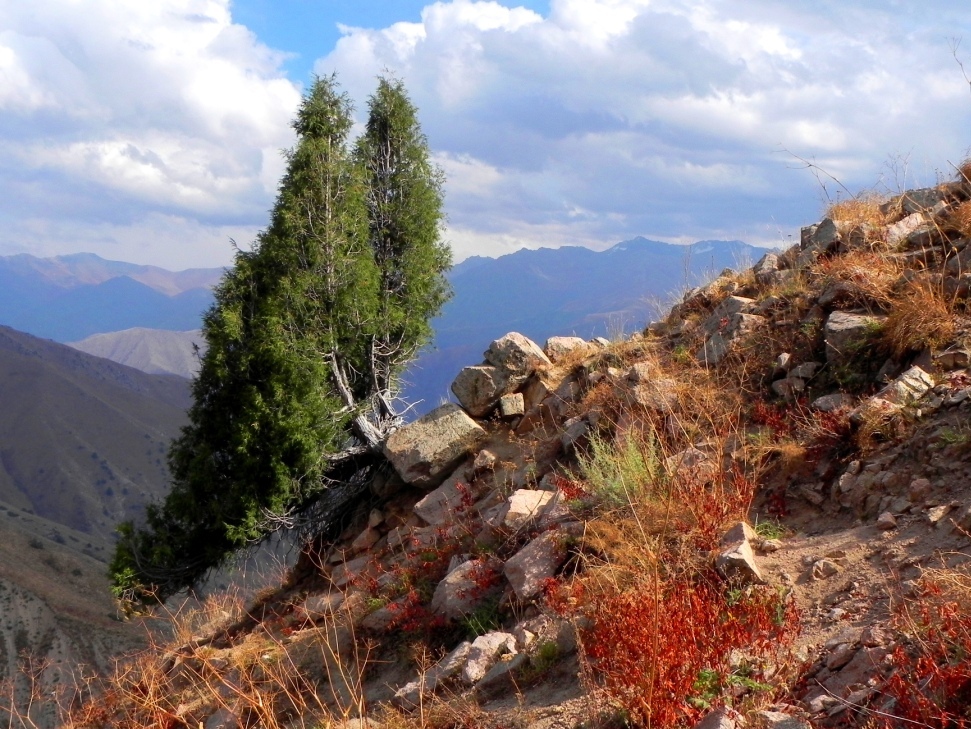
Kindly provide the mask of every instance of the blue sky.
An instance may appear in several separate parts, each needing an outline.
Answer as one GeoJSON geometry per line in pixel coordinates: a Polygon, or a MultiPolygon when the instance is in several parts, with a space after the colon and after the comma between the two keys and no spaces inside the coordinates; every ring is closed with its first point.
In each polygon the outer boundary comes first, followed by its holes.
{"type": "Polygon", "coordinates": [[[33,0],[29,3],[0,0],[0,251],[45,256],[89,250],[108,258],[183,268],[227,264],[232,258],[231,238],[245,248],[266,221],[283,167],[281,151],[293,143],[289,122],[313,73],[336,74],[360,111],[382,71],[400,76],[416,103],[436,161],[446,172],[447,235],[459,260],[471,254],[498,256],[525,247],[580,245],[601,249],[638,235],[684,244],[703,239],[739,239],[761,245],[785,245],[820,216],[828,199],[845,194],[828,174],[854,192],[870,189],[884,193],[948,179],[971,146],[971,90],[954,56],[971,69],[971,5],[950,0],[745,0],[357,0],[33,0]],[[798,159],[812,160],[825,174],[816,177],[798,159]]]}

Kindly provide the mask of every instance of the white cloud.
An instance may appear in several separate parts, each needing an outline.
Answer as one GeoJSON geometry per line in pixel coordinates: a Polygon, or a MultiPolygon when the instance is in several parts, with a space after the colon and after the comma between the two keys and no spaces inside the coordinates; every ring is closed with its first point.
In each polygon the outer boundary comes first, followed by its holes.
{"type": "MultiPolygon", "coordinates": [[[[639,234],[670,240],[728,235],[764,242],[791,234],[819,213],[816,183],[785,150],[814,160],[852,189],[874,184],[881,175],[887,155],[909,154],[922,171],[963,155],[971,112],[967,90],[946,39],[971,25],[971,9],[940,0],[912,7],[873,2],[689,0],[553,0],[548,18],[486,2],[458,1],[427,6],[420,22],[383,30],[347,29],[333,52],[318,62],[319,72],[338,71],[356,99],[369,93],[375,76],[387,67],[402,78],[421,110],[425,128],[449,175],[449,217],[462,250],[602,240],[604,245],[639,234]]],[[[933,174],[910,183],[934,183],[933,174]]]]}
{"type": "MultiPolygon", "coordinates": [[[[299,89],[281,74],[282,55],[260,44],[248,29],[232,23],[229,0],[34,0],[30,3],[0,3],[0,111],[6,122],[0,137],[0,179],[7,193],[0,214],[33,223],[7,226],[0,240],[0,253],[34,245],[26,236],[57,228],[63,249],[117,235],[116,255],[125,256],[124,240],[134,244],[130,230],[147,236],[131,254],[144,259],[149,249],[157,262],[165,263],[175,242],[165,224],[156,233],[143,221],[196,220],[181,231],[196,234],[201,259],[227,261],[232,257],[226,239],[211,234],[231,219],[251,227],[270,207],[282,166],[275,151],[293,143],[289,123],[299,101],[299,89]],[[38,232],[36,222],[45,219],[51,221],[38,232]]],[[[53,245],[48,239],[36,246],[53,245]]]]}

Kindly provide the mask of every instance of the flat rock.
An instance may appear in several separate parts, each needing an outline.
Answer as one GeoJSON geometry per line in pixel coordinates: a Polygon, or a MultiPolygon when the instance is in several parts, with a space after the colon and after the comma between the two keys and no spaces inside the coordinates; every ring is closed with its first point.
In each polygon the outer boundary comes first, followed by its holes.
{"type": "Polygon", "coordinates": [[[587,351],[593,349],[593,345],[578,337],[566,336],[555,336],[548,338],[543,349],[548,358],[555,363],[567,355],[577,350],[587,351]]]}
{"type": "Polygon", "coordinates": [[[449,403],[441,406],[419,419],[398,429],[384,443],[384,453],[402,479],[409,484],[421,486],[432,486],[447,476],[456,465],[486,436],[486,432],[457,405],[449,403]]]}
{"type": "Polygon", "coordinates": [[[811,724],[807,721],[801,718],[786,713],[775,711],[763,710],[756,713],[760,725],[766,729],[811,729],[811,724]]]}
{"type": "Polygon", "coordinates": [[[504,575],[520,599],[531,599],[539,595],[546,580],[554,576],[567,557],[567,552],[562,543],[562,536],[555,531],[548,531],[530,542],[506,562],[504,569],[504,575]]]}
{"type": "Polygon", "coordinates": [[[919,366],[913,366],[898,377],[879,392],[875,396],[896,405],[907,405],[921,398],[934,387],[934,379],[919,366]]]}
{"type": "Polygon", "coordinates": [[[501,525],[507,529],[517,531],[537,520],[550,508],[551,504],[557,497],[556,493],[544,490],[518,489],[506,499],[508,505],[502,515],[501,525]]]}
{"type": "Polygon", "coordinates": [[[828,318],[824,326],[824,334],[827,362],[831,364],[842,364],[848,361],[861,346],[865,346],[868,332],[877,324],[883,321],[886,317],[850,313],[841,311],[833,311],[828,318]]]}
{"type": "Polygon", "coordinates": [[[523,393],[514,393],[501,396],[499,401],[500,413],[503,418],[511,418],[521,416],[525,414],[525,405],[523,393]]]}

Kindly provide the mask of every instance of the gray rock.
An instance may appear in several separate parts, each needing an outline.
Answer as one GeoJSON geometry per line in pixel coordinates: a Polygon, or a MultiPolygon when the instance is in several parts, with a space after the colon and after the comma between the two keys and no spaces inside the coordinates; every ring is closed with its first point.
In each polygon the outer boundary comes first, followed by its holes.
{"type": "Polygon", "coordinates": [[[906,406],[921,398],[934,387],[934,379],[919,366],[913,366],[876,394],[877,397],[896,405],[906,406]]]}
{"type": "Polygon", "coordinates": [[[658,378],[651,380],[641,380],[623,390],[625,398],[630,404],[646,408],[664,414],[671,414],[677,409],[679,401],[678,392],[678,381],[672,378],[658,378]]]}
{"type": "Polygon", "coordinates": [[[555,530],[544,533],[529,543],[507,561],[504,567],[504,575],[520,599],[531,599],[539,595],[546,580],[554,576],[567,557],[567,552],[562,543],[561,537],[555,530]]]}
{"type": "Polygon", "coordinates": [[[500,589],[500,576],[503,566],[502,562],[494,557],[489,556],[484,558],[469,560],[456,567],[441,581],[434,592],[430,607],[435,614],[442,615],[448,620],[455,621],[474,612],[480,605],[496,596],[500,589]]]}
{"type": "Polygon", "coordinates": [[[745,724],[738,713],[726,707],[721,707],[712,711],[697,723],[695,724],[693,729],[738,729],[745,724]]]}
{"type": "Polygon", "coordinates": [[[876,524],[877,528],[883,531],[889,531],[895,529],[897,525],[897,520],[891,512],[887,511],[881,513],[877,519],[876,524]]]}
{"type": "Polygon", "coordinates": [[[935,365],[942,370],[951,370],[967,368],[971,363],[971,352],[963,348],[954,348],[934,355],[933,360],[935,365]]]}
{"type": "Polygon", "coordinates": [[[493,631],[480,636],[474,640],[461,673],[462,680],[469,685],[475,684],[486,676],[489,671],[500,659],[504,654],[516,654],[516,640],[512,634],[498,631],[493,631]]]}
{"type": "Polygon", "coordinates": [[[739,522],[729,530],[721,540],[721,550],[715,561],[716,569],[728,580],[739,581],[746,584],[764,584],[764,580],[755,559],[752,542],[758,539],[757,535],[749,525],[743,522],[739,522]]]}
{"type": "Polygon", "coordinates": [[[892,247],[897,247],[902,243],[916,230],[926,223],[927,219],[923,213],[913,213],[886,228],[886,236],[888,244],[892,247]]]}
{"type": "Polygon", "coordinates": [[[758,712],[756,716],[764,729],[811,729],[811,724],[807,721],[798,717],[786,713],[775,711],[763,710],[758,712]]]}
{"type": "Polygon", "coordinates": [[[790,376],[783,379],[774,381],[771,385],[773,392],[780,397],[791,400],[796,398],[805,391],[806,387],[805,381],[798,377],[790,376]]]}
{"type": "Polygon", "coordinates": [[[493,342],[484,354],[486,362],[504,372],[508,380],[515,383],[515,387],[523,383],[530,374],[538,367],[552,365],[551,361],[537,344],[523,335],[516,332],[511,332],[493,342]]]}
{"type": "Polygon", "coordinates": [[[769,285],[773,282],[774,274],[779,270],[779,256],[774,253],[767,253],[757,262],[753,268],[753,272],[757,282],[763,285],[769,285]]]}
{"type": "Polygon", "coordinates": [[[475,498],[478,494],[474,492],[462,473],[455,473],[447,479],[438,487],[427,494],[415,504],[413,511],[429,525],[437,526],[456,521],[471,508],[475,498]]]}
{"type": "Polygon", "coordinates": [[[898,203],[904,212],[908,214],[912,214],[920,212],[933,208],[939,203],[946,200],[947,195],[945,191],[937,187],[908,190],[897,198],[891,201],[891,204],[898,203]]]}
{"type": "Polygon", "coordinates": [[[515,393],[501,396],[499,404],[500,408],[500,412],[503,418],[511,418],[521,416],[525,413],[525,406],[523,393],[515,393]]]}
{"type": "Polygon", "coordinates": [[[589,430],[589,423],[583,417],[576,417],[566,421],[563,425],[563,431],[560,438],[563,449],[568,451],[573,448],[578,441],[586,436],[589,430]]]}
{"type": "Polygon", "coordinates": [[[402,479],[408,484],[424,486],[434,485],[449,474],[454,468],[486,435],[485,431],[455,404],[445,404],[419,419],[398,429],[384,443],[384,453],[402,479]]]}
{"type": "Polygon", "coordinates": [[[753,299],[735,296],[729,296],[716,306],[711,315],[707,318],[702,326],[705,334],[709,336],[726,329],[731,319],[738,314],[745,314],[751,311],[755,303],[753,299]]]}
{"type": "Polygon", "coordinates": [[[418,706],[422,697],[432,694],[436,691],[440,683],[458,674],[465,665],[472,647],[472,642],[464,641],[436,664],[427,671],[417,680],[410,682],[396,691],[393,701],[396,705],[409,709],[418,706]]]}
{"type": "Polygon", "coordinates": [[[846,363],[859,348],[866,345],[866,338],[874,326],[882,322],[886,317],[855,314],[839,311],[833,311],[828,318],[824,326],[824,335],[827,359],[827,363],[839,365],[846,363]]]}
{"type": "Polygon", "coordinates": [[[501,515],[501,526],[512,531],[517,531],[526,527],[543,516],[555,503],[558,499],[558,492],[552,492],[543,490],[519,489],[509,496],[507,500],[507,505],[501,515]]]}
{"type": "Polygon", "coordinates": [[[451,389],[458,401],[467,412],[474,417],[479,418],[486,416],[497,404],[502,396],[513,388],[505,372],[496,367],[489,365],[476,365],[466,367],[461,370],[451,385],[451,389]]]}
{"type": "Polygon", "coordinates": [[[853,397],[840,392],[822,396],[813,401],[810,407],[815,410],[822,412],[834,412],[842,408],[852,406],[853,402],[853,397]]]}
{"type": "Polygon", "coordinates": [[[801,364],[790,369],[789,376],[806,380],[813,378],[821,366],[821,363],[810,361],[801,364]]]}
{"type": "Polygon", "coordinates": [[[591,344],[579,337],[557,336],[548,338],[543,349],[548,358],[553,362],[557,362],[567,355],[576,350],[592,350],[591,344]]]}

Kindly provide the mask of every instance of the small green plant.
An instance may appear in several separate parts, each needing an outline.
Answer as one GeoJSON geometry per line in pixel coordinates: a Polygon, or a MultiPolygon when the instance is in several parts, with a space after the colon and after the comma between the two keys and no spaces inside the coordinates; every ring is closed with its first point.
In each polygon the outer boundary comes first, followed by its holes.
{"type": "Polygon", "coordinates": [[[777,520],[757,521],[754,526],[755,531],[761,538],[774,540],[782,538],[785,534],[785,528],[777,520]]]}
{"type": "Polygon", "coordinates": [[[461,620],[461,624],[470,638],[474,638],[497,629],[501,626],[501,618],[498,599],[487,601],[481,605],[472,613],[461,620]]]}
{"type": "Polygon", "coordinates": [[[948,426],[941,429],[938,434],[938,439],[941,444],[945,446],[963,446],[971,442],[971,430],[967,426],[957,427],[948,426]]]}
{"type": "Polygon", "coordinates": [[[659,442],[653,434],[641,439],[630,437],[625,438],[618,444],[598,435],[591,437],[588,453],[579,456],[579,466],[582,477],[595,497],[609,506],[621,506],[636,502],[647,492],[656,488],[664,479],[663,459],[659,442]]]}

